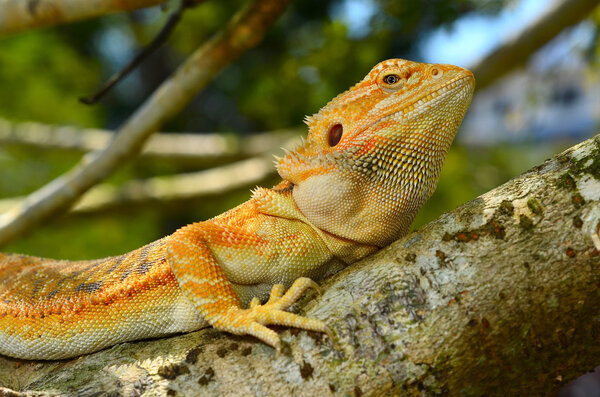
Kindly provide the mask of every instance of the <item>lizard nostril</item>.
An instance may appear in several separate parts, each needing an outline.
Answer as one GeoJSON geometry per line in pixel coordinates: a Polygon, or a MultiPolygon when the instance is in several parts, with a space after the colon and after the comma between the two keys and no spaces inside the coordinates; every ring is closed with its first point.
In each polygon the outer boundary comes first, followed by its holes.
{"type": "Polygon", "coordinates": [[[340,124],[335,124],[329,129],[328,138],[328,142],[330,147],[333,147],[337,145],[340,141],[343,134],[343,126],[340,124]]]}

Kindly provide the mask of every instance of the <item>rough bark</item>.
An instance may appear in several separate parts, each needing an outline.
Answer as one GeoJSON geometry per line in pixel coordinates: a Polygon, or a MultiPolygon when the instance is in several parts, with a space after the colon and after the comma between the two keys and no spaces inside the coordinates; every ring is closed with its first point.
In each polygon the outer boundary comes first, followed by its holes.
{"type": "Polygon", "coordinates": [[[95,354],[60,362],[26,362],[0,357],[0,382],[7,396],[14,390],[50,394],[83,394],[108,393],[162,395],[322,395],[335,394],[376,395],[399,393],[410,395],[546,395],[599,364],[600,344],[599,300],[600,294],[600,135],[562,153],[505,184],[456,209],[324,282],[322,296],[304,298],[304,314],[326,320],[336,335],[335,346],[324,335],[280,329],[285,346],[280,357],[271,348],[251,338],[233,336],[210,329],[164,339],[123,344],[95,354]]]}

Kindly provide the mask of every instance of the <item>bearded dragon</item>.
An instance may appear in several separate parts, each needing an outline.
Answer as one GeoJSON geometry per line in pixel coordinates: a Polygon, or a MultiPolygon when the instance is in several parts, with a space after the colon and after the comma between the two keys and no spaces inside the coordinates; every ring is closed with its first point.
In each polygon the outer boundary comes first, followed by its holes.
{"type": "Polygon", "coordinates": [[[470,103],[474,87],[474,76],[467,70],[450,65],[417,63],[399,59],[390,59],[376,65],[363,80],[331,101],[314,116],[305,118],[309,131],[305,144],[275,161],[283,181],[271,189],[257,188],[248,201],[215,218],[183,227],[171,235],[124,255],[91,261],[54,260],[15,254],[0,254],[0,354],[25,359],[62,359],[93,352],[118,343],[194,330],[208,326],[235,334],[250,334],[280,351],[281,343],[278,334],[265,325],[276,324],[332,334],[323,321],[294,314],[286,310],[309,288],[317,287],[314,281],[378,250],[406,233],[418,210],[434,191],[445,156],[470,103]]]}

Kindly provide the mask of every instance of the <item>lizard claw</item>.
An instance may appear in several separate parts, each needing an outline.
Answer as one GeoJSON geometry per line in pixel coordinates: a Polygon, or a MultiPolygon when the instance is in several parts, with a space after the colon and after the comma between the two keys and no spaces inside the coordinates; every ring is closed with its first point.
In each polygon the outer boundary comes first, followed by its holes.
{"type": "Polygon", "coordinates": [[[309,278],[302,277],[296,280],[287,292],[283,293],[284,287],[279,284],[273,286],[269,300],[261,306],[256,298],[252,300],[248,309],[233,308],[226,316],[229,321],[214,324],[215,327],[238,335],[249,334],[274,347],[279,355],[281,348],[281,342],[277,333],[265,325],[281,325],[325,333],[333,341],[333,332],[320,320],[305,317],[285,311],[298,300],[303,293],[309,288],[315,289],[319,292],[318,285],[309,278]]]}
{"type": "Polygon", "coordinates": [[[292,285],[284,295],[283,292],[284,288],[280,283],[273,286],[269,299],[265,305],[271,304],[275,308],[279,310],[285,310],[298,301],[300,297],[307,289],[312,288],[321,296],[319,285],[309,278],[305,277],[301,277],[296,279],[292,285]]]}

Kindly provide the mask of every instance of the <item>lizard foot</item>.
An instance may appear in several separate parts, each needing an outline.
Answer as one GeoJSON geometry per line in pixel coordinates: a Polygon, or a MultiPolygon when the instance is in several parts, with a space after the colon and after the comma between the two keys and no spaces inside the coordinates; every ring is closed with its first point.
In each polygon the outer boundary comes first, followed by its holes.
{"type": "Polygon", "coordinates": [[[240,335],[252,335],[275,348],[279,355],[281,348],[281,342],[277,333],[264,325],[281,325],[326,333],[332,341],[332,334],[328,327],[322,321],[301,316],[285,311],[300,298],[303,293],[310,287],[319,291],[318,285],[309,278],[301,277],[295,281],[284,295],[284,286],[278,284],[273,286],[269,299],[263,306],[256,297],[252,300],[248,309],[233,308],[226,316],[228,321],[215,324],[216,328],[240,335]]]}

